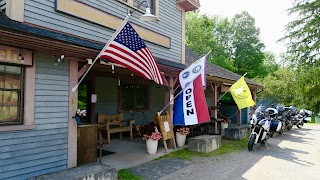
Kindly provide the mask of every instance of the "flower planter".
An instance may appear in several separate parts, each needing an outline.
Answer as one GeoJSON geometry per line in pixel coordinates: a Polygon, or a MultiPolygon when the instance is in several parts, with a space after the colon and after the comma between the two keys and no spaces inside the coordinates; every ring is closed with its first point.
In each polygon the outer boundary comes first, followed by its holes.
{"type": "Polygon", "coordinates": [[[158,145],[158,140],[147,139],[146,141],[147,151],[149,154],[156,154],[158,145]]]}
{"type": "Polygon", "coordinates": [[[183,135],[178,132],[176,132],[176,141],[177,145],[179,148],[184,147],[186,139],[186,135],[183,135]]]}
{"type": "Polygon", "coordinates": [[[224,131],[225,128],[228,128],[228,123],[221,123],[221,131],[224,131]]]}

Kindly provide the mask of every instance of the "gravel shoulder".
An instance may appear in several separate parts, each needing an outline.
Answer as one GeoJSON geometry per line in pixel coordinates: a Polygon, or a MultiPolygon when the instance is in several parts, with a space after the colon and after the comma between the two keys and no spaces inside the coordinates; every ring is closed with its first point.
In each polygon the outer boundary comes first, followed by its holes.
{"type": "Polygon", "coordinates": [[[236,152],[222,156],[205,158],[199,157],[194,158],[189,165],[167,175],[164,174],[161,180],[172,180],[177,179],[182,180],[192,180],[197,179],[201,180],[224,179],[250,179],[254,180],[275,179],[309,179],[307,180],[319,179],[320,175],[320,125],[316,124],[305,124],[305,126],[301,129],[294,128],[293,130],[285,132],[284,136],[277,135],[268,140],[268,150],[265,145],[260,145],[256,146],[255,150],[250,152],[246,150],[240,152],[236,152]]]}

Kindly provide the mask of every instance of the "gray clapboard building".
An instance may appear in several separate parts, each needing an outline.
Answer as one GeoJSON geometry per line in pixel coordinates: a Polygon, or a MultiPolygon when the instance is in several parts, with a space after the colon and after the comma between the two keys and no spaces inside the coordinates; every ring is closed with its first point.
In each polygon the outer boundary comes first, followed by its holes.
{"type": "MultiPolygon", "coordinates": [[[[108,114],[121,112],[127,117],[134,116],[137,125],[151,121],[155,112],[160,111],[169,101],[173,93],[170,87],[174,87],[178,73],[185,68],[185,36],[184,32],[185,20],[185,12],[198,9],[200,5],[197,0],[148,0],[144,1],[124,0],[92,0],[88,1],[82,0],[0,0],[0,179],[25,179],[38,175],[57,171],[77,166],[77,125],[74,118],[77,107],[78,94],[72,90],[89,66],[90,59],[94,59],[105,44],[112,36],[130,9],[135,11],[129,21],[144,41],[154,56],[165,81],[165,86],[158,86],[153,82],[146,80],[126,69],[107,60],[97,61],[80,86],[87,88],[88,98],[92,93],[97,97],[97,101],[87,103],[87,116],[86,123],[97,123],[96,117],[98,113],[108,114]],[[144,14],[147,7],[151,7],[151,12],[158,18],[153,22],[140,21],[138,17],[144,14]],[[132,88],[131,91],[125,91],[125,88],[132,88]],[[144,97],[142,101],[138,101],[139,97],[144,97]]],[[[173,108],[169,106],[168,111],[173,108]]]]}
{"type": "MultiPolygon", "coordinates": [[[[77,124],[74,117],[78,107],[78,99],[84,101],[87,114],[81,123],[97,124],[97,113],[108,114],[123,113],[125,118],[133,118],[136,125],[143,125],[153,120],[154,114],[170,104],[165,110],[172,114],[173,110],[171,101],[174,95],[174,90],[178,85],[178,73],[191,63],[196,56],[190,57],[185,47],[185,12],[199,9],[200,5],[198,0],[78,0],[0,0],[0,179],[24,179],[77,166],[77,124]],[[85,73],[93,59],[97,56],[106,43],[113,35],[130,10],[135,11],[129,21],[133,27],[144,41],[154,56],[165,82],[165,86],[160,86],[152,81],[147,80],[118,64],[114,64],[108,59],[98,60],[87,75],[85,73]],[[145,13],[147,7],[151,8],[151,13],[156,17],[156,21],[150,22],[141,21],[139,17],[145,13]],[[86,93],[84,97],[71,89],[84,77],[79,87],[79,92],[84,89],[86,93]],[[192,60],[186,63],[186,58],[192,60]]],[[[215,106],[218,96],[218,92],[222,92],[229,85],[235,82],[238,76],[210,65],[207,78],[210,85],[208,99],[209,105],[215,106]]],[[[247,81],[253,93],[262,86],[253,82],[247,81]]],[[[213,108],[210,113],[217,118],[217,109],[213,108]]]]}

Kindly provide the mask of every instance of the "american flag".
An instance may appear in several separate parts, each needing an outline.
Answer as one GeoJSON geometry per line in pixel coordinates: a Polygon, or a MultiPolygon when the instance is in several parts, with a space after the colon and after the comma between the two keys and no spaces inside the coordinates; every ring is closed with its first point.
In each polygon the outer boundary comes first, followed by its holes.
{"type": "Polygon", "coordinates": [[[101,54],[99,58],[106,58],[114,62],[122,65],[126,67],[136,73],[147,79],[155,81],[158,84],[163,85],[163,80],[158,68],[158,67],[152,54],[143,41],[136,32],[131,25],[127,22],[126,24],[110,44],[101,54]]]}

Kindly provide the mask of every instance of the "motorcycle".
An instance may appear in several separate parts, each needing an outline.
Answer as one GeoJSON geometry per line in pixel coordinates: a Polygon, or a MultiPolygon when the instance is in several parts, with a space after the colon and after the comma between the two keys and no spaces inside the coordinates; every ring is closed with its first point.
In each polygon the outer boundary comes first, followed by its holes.
{"type": "Polygon", "coordinates": [[[303,122],[306,123],[311,122],[311,120],[312,112],[308,110],[302,109],[299,111],[299,113],[303,118],[303,122]]]}
{"type": "Polygon", "coordinates": [[[283,134],[284,130],[284,126],[283,122],[279,119],[278,118],[278,110],[274,108],[267,108],[266,111],[269,115],[269,117],[271,121],[270,132],[269,136],[272,137],[273,137],[274,133],[276,132],[280,134],[283,134]]]}
{"type": "Polygon", "coordinates": [[[248,150],[251,151],[253,150],[255,145],[259,143],[264,144],[265,144],[268,149],[267,143],[266,145],[267,140],[269,137],[271,122],[272,121],[268,118],[264,118],[259,121],[258,122],[257,115],[261,115],[261,112],[255,112],[255,115],[253,115],[250,121],[251,127],[251,132],[250,137],[248,143],[248,150]]]}
{"type": "Polygon", "coordinates": [[[302,126],[303,127],[305,120],[308,116],[306,116],[308,115],[304,113],[300,113],[295,115],[293,120],[293,124],[299,128],[299,130],[302,126]]]}
{"type": "Polygon", "coordinates": [[[281,105],[277,106],[277,109],[279,113],[278,114],[278,119],[282,122],[283,126],[283,131],[286,130],[291,130],[293,126],[292,119],[293,121],[291,110],[281,105]]]}

